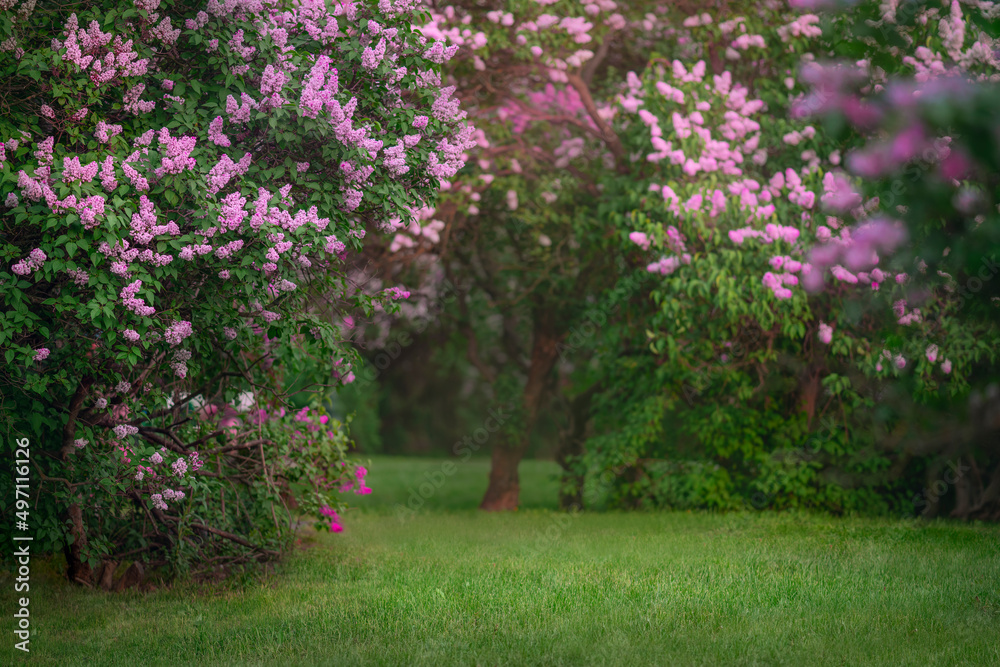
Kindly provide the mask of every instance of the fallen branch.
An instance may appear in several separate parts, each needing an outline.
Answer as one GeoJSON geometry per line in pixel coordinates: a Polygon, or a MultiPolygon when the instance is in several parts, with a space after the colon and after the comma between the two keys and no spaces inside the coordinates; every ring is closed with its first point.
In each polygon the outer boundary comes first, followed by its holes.
{"type": "Polygon", "coordinates": [[[207,526],[203,524],[189,524],[192,528],[206,531],[229,540],[246,547],[275,558],[279,557],[281,553],[271,550],[265,549],[262,547],[255,545],[244,539],[234,534],[207,526]]]}

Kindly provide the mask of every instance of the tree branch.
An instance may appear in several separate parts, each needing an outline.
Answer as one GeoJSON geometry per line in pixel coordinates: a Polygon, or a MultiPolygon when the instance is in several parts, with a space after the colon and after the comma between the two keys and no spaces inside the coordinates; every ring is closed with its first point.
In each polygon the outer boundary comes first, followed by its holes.
{"type": "Polygon", "coordinates": [[[568,82],[579,94],[582,102],[589,115],[601,132],[610,150],[615,158],[618,172],[623,174],[627,173],[626,156],[624,148],[618,136],[601,117],[586,82],[576,73],[567,73],[568,82]]]}
{"type": "Polygon", "coordinates": [[[278,552],[255,545],[244,539],[232,533],[207,526],[203,524],[193,524],[189,525],[195,529],[203,530],[210,533],[214,534],[256,551],[266,554],[277,559],[280,555],[278,552]]]}

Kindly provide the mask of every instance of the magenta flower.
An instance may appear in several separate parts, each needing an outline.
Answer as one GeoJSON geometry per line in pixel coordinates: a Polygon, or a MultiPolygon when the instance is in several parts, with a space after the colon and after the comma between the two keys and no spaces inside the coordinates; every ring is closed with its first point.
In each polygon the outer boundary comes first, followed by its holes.
{"type": "Polygon", "coordinates": [[[320,510],[321,515],[331,518],[329,527],[330,531],[336,533],[342,532],[343,528],[339,522],[340,520],[337,512],[328,506],[323,506],[320,510]]]}

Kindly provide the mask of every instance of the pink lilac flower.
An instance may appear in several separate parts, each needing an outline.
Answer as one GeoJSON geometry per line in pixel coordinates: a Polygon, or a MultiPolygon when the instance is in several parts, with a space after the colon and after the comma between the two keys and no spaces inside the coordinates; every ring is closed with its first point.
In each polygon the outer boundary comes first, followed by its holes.
{"type": "Polygon", "coordinates": [[[249,121],[251,111],[258,109],[259,105],[252,97],[245,93],[241,93],[240,103],[231,95],[227,96],[226,105],[226,111],[229,115],[232,122],[241,123],[245,123],[249,121]]]}
{"type": "Polygon", "coordinates": [[[25,276],[33,273],[42,267],[47,258],[46,254],[40,249],[36,248],[30,252],[27,258],[21,260],[11,267],[12,272],[18,275],[25,276]]]}
{"type": "Polygon", "coordinates": [[[35,362],[39,362],[45,360],[49,355],[51,351],[47,348],[40,348],[35,350],[33,358],[35,362]]]}
{"type": "Polygon", "coordinates": [[[364,50],[362,56],[362,65],[365,69],[374,70],[382,60],[386,51],[386,40],[382,37],[375,48],[367,47],[364,50]]]}
{"type": "Polygon", "coordinates": [[[790,274],[775,274],[771,272],[766,272],[762,279],[763,285],[771,290],[775,297],[781,299],[790,299],[793,295],[791,290],[783,285],[787,280],[789,284],[796,284],[798,279],[790,274]]]}
{"type": "Polygon", "coordinates": [[[112,155],[108,155],[102,164],[100,173],[102,186],[105,190],[110,191],[114,190],[117,186],[117,181],[114,166],[114,158],[112,155]]]}
{"type": "Polygon", "coordinates": [[[170,366],[176,376],[182,379],[186,377],[187,371],[187,367],[186,363],[191,359],[192,353],[188,350],[175,350],[170,366]]]}
{"type": "Polygon", "coordinates": [[[173,463],[171,467],[173,471],[176,476],[182,476],[186,474],[188,470],[188,464],[183,458],[179,458],[173,463]]]}
{"type": "Polygon", "coordinates": [[[107,143],[114,137],[121,133],[123,129],[123,125],[113,124],[109,124],[104,121],[98,121],[95,132],[95,137],[102,143],[107,143]]]}
{"type": "Polygon", "coordinates": [[[148,180],[137,171],[130,163],[126,161],[122,165],[123,172],[130,182],[137,190],[145,192],[149,190],[149,185],[148,180]]]}
{"type": "Polygon", "coordinates": [[[168,508],[167,504],[163,500],[162,494],[151,494],[150,499],[154,508],[165,512],[168,508]]]}
{"type": "Polygon", "coordinates": [[[229,138],[224,134],[222,133],[223,123],[224,122],[222,116],[217,116],[209,125],[208,137],[211,142],[218,146],[227,147],[231,145],[229,138]]]}
{"type": "Polygon", "coordinates": [[[647,234],[642,232],[631,232],[629,235],[629,239],[634,243],[640,246],[644,250],[648,250],[650,246],[650,240],[647,234]]]}
{"type": "Polygon", "coordinates": [[[679,268],[682,262],[680,258],[672,256],[670,257],[663,257],[658,261],[647,265],[646,270],[651,273],[658,273],[662,275],[667,275],[671,274],[679,268]]]}
{"type": "Polygon", "coordinates": [[[78,181],[86,183],[92,180],[97,176],[98,170],[101,166],[99,162],[94,161],[85,166],[81,165],[78,155],[70,158],[65,158],[63,162],[63,182],[68,183],[78,181]]]}
{"type": "Polygon", "coordinates": [[[819,340],[825,344],[830,344],[832,341],[833,327],[825,323],[821,323],[819,327],[819,340]]]}
{"type": "Polygon", "coordinates": [[[143,300],[136,298],[136,295],[142,286],[142,280],[136,280],[121,290],[120,297],[125,307],[131,311],[143,317],[148,317],[155,313],[155,309],[151,306],[147,306],[143,300]]]}
{"type": "Polygon", "coordinates": [[[154,171],[158,177],[164,174],[178,174],[187,169],[193,169],[196,165],[196,161],[190,155],[197,143],[197,137],[193,136],[171,137],[167,128],[162,128],[158,135],[159,143],[162,147],[163,158],[160,166],[154,171]]]}
{"type": "Polygon", "coordinates": [[[127,437],[138,433],[138,428],[132,425],[122,424],[122,425],[115,426],[113,430],[115,434],[119,439],[123,439],[127,437]]]}
{"type": "Polygon", "coordinates": [[[410,296],[410,292],[399,287],[394,287],[384,290],[383,292],[385,295],[394,300],[408,299],[410,296]]]}
{"type": "Polygon", "coordinates": [[[170,345],[175,346],[179,344],[193,333],[191,322],[187,321],[176,321],[164,331],[164,338],[170,345]]]}
{"type": "Polygon", "coordinates": [[[837,265],[831,268],[831,273],[836,279],[846,283],[855,284],[858,282],[858,277],[840,265],[837,265]]]}

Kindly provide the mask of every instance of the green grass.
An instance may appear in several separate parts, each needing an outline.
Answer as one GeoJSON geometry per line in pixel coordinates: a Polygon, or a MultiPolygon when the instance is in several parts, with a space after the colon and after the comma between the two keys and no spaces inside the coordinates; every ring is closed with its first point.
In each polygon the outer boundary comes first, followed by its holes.
{"type": "MultiPolygon", "coordinates": [[[[376,490],[370,495],[351,499],[353,504],[365,509],[386,509],[397,511],[399,505],[406,506],[410,503],[422,510],[472,510],[477,508],[486,490],[490,466],[489,458],[472,458],[464,462],[459,459],[451,459],[452,466],[447,465],[448,461],[438,458],[406,457],[374,457],[372,467],[366,479],[369,486],[376,490]]],[[[534,509],[557,509],[559,467],[552,461],[525,460],[519,466],[521,510],[534,509]]]]}
{"type": "MultiPolygon", "coordinates": [[[[485,462],[464,463],[415,516],[399,521],[393,509],[428,470],[440,469],[441,461],[376,459],[369,478],[375,493],[363,500],[365,507],[348,515],[344,534],[311,537],[267,582],[200,591],[183,584],[147,595],[111,595],[74,589],[38,574],[32,588],[33,637],[31,663],[67,665],[328,665],[351,664],[430,665],[1000,665],[1000,529],[992,526],[843,519],[787,514],[612,513],[571,516],[539,508],[501,515],[444,507],[474,508],[484,487],[485,462]]],[[[542,508],[554,502],[553,464],[534,462],[524,470],[529,504],[542,508]]]]}

